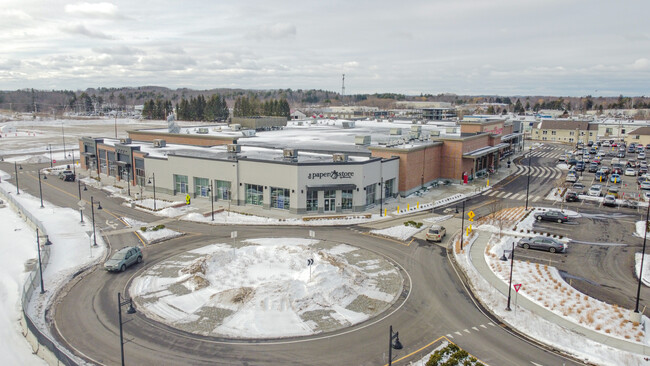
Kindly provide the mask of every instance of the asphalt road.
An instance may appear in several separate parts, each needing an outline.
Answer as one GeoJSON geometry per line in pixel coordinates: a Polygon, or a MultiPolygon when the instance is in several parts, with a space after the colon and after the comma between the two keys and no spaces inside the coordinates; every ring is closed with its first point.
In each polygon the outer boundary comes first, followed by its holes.
{"type": "MultiPolygon", "coordinates": [[[[345,330],[309,337],[293,339],[236,341],[193,335],[175,330],[146,318],[140,313],[124,316],[125,351],[127,364],[200,365],[382,365],[387,363],[389,325],[399,332],[404,349],[393,351],[394,364],[408,364],[430,348],[431,343],[448,334],[456,344],[489,365],[524,365],[534,363],[541,365],[577,364],[521,339],[484,314],[469,295],[442,247],[417,240],[408,245],[363,234],[345,227],[316,227],[317,238],[350,244],[380,253],[403,268],[403,276],[408,279],[404,294],[393,307],[376,318],[345,330]]],[[[117,292],[125,293],[131,279],[146,268],[172,255],[211,243],[229,240],[231,230],[239,231],[239,239],[267,237],[307,236],[308,227],[215,226],[189,222],[172,221],[166,226],[190,235],[145,247],[145,263],[118,274],[108,273],[99,268],[76,280],[54,310],[54,334],[83,357],[98,364],[114,365],[120,362],[119,328],[117,318],[117,292]]],[[[103,210],[95,212],[97,225],[105,226],[106,220],[118,222],[117,217],[128,216],[147,222],[158,221],[158,217],[126,207],[92,188],[81,194],[86,201],[90,194],[103,205],[103,210]]],[[[42,188],[47,200],[57,205],[75,207],[78,200],[77,184],[49,178],[42,188]]],[[[25,166],[20,174],[21,187],[38,196],[38,182],[32,166],[25,166]]],[[[135,244],[136,239],[133,234],[108,235],[112,248],[135,244]]],[[[488,208],[489,197],[480,196],[467,204],[479,214],[488,208]]],[[[1,168],[10,172],[5,163],[1,168]]]]}

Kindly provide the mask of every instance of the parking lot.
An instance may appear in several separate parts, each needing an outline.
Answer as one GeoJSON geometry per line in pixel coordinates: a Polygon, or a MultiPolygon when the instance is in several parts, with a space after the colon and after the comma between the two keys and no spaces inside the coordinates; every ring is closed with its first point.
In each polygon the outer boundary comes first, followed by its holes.
{"type": "MultiPolygon", "coordinates": [[[[596,204],[601,205],[605,196],[609,193],[617,198],[616,202],[612,201],[615,206],[634,206],[639,200],[647,201],[646,194],[650,195],[650,178],[646,189],[641,189],[639,178],[647,168],[645,155],[646,147],[641,150],[635,147],[634,152],[629,152],[628,147],[615,146],[599,147],[594,146],[596,153],[589,153],[595,150],[588,147],[570,152],[559,163],[566,163],[576,170],[570,170],[564,178],[563,188],[577,193],[580,201],[584,203],[592,202],[596,204]],[[574,185],[572,179],[566,180],[573,172],[577,177],[576,183],[581,183],[585,188],[574,185]],[[595,185],[602,185],[602,190],[599,195],[595,192],[590,192],[590,188],[595,185]],[[620,174],[614,175],[617,167],[621,169],[620,174]],[[580,163],[583,162],[584,170],[579,169],[580,163]],[[633,169],[628,171],[626,176],[626,169],[633,169]],[[596,165],[598,170],[594,172],[596,165]],[[604,173],[603,169],[608,169],[604,173]]],[[[565,199],[569,197],[565,195],[565,199]]]]}

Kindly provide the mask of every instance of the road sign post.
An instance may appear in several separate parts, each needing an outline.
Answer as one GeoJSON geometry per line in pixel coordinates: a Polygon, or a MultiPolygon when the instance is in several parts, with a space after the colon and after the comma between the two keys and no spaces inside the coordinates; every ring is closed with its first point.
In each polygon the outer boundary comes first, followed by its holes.
{"type": "Polygon", "coordinates": [[[515,298],[515,315],[516,317],[517,308],[518,292],[522,285],[520,284],[515,284],[514,287],[516,293],[515,298]]]}

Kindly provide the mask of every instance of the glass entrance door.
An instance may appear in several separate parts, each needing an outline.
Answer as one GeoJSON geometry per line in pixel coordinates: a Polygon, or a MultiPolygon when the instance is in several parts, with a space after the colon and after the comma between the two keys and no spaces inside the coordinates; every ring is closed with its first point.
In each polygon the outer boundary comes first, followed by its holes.
{"type": "Polygon", "coordinates": [[[335,211],[335,203],[336,191],[334,190],[328,190],[324,191],[324,211],[327,212],[335,211]]]}

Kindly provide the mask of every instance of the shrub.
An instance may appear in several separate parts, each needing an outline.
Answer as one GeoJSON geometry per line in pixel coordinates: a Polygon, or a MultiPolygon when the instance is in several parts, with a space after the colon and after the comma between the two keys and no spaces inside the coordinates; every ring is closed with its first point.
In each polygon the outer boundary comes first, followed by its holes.
{"type": "Polygon", "coordinates": [[[143,232],[146,232],[147,231],[147,227],[143,226],[139,229],[143,232]]]}

